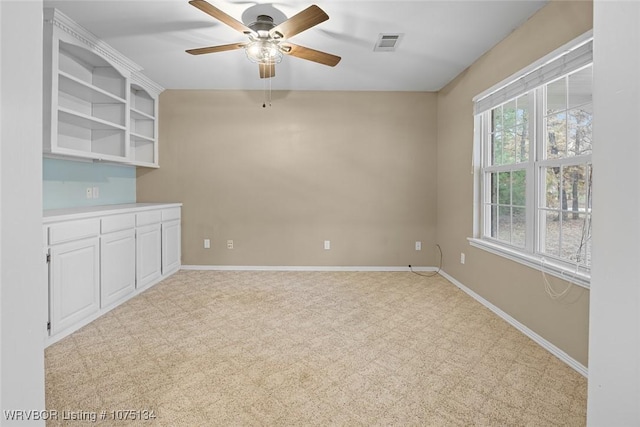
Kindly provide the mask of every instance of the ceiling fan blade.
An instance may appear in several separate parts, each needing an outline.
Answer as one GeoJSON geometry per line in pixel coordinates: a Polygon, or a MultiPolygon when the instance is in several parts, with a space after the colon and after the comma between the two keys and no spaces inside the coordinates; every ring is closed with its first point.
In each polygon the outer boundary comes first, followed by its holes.
{"type": "Polygon", "coordinates": [[[275,63],[259,63],[260,78],[270,78],[275,76],[275,63]]]}
{"type": "Polygon", "coordinates": [[[199,9],[222,22],[227,25],[245,34],[250,34],[254,32],[252,30],[241,22],[232,17],[204,0],[190,0],[189,3],[199,9]]]}
{"type": "Polygon", "coordinates": [[[339,63],[341,59],[341,57],[324,52],[290,43],[280,45],[283,53],[303,59],[315,62],[333,67],[339,63]]]}
{"type": "Polygon", "coordinates": [[[273,38],[289,38],[329,19],[329,16],[321,9],[317,5],[312,5],[285,21],[270,30],[269,33],[273,38]]]}
{"type": "Polygon", "coordinates": [[[234,43],[232,44],[222,45],[207,47],[186,50],[187,53],[194,55],[198,55],[226,51],[240,49],[244,48],[247,43],[234,43]]]}

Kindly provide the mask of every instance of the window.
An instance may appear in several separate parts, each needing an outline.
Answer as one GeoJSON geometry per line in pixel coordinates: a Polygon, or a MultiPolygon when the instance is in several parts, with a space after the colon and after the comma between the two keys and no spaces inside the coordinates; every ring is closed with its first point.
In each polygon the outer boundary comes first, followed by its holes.
{"type": "Polygon", "coordinates": [[[475,98],[476,118],[476,228],[472,244],[492,251],[583,285],[588,285],[591,260],[591,187],[593,173],[591,163],[593,110],[592,105],[592,66],[591,41],[587,40],[555,57],[507,82],[497,90],[475,98]]]}
{"type": "Polygon", "coordinates": [[[486,152],[487,156],[483,169],[485,194],[484,201],[484,216],[486,220],[484,235],[521,249],[526,247],[526,224],[527,198],[526,185],[529,166],[530,134],[530,114],[532,97],[528,93],[494,108],[486,115],[486,120],[491,123],[487,128],[486,143],[486,152]]]}

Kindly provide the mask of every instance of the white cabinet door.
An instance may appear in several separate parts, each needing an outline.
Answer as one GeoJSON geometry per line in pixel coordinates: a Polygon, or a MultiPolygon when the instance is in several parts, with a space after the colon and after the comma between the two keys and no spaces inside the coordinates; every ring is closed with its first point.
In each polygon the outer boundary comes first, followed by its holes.
{"type": "Polygon", "coordinates": [[[77,323],[81,320],[97,312],[99,308],[100,285],[99,280],[99,239],[96,237],[50,247],[51,258],[50,265],[50,308],[51,334],[53,335],[77,323]]]}
{"type": "Polygon", "coordinates": [[[101,300],[100,304],[102,308],[106,307],[120,300],[135,290],[136,272],[136,245],[135,230],[132,229],[119,232],[106,234],[101,237],[101,300]]]}
{"type": "Polygon", "coordinates": [[[178,269],[181,264],[181,231],[180,220],[167,222],[162,224],[162,276],[166,275],[178,269]]]}
{"type": "Polygon", "coordinates": [[[143,288],[161,276],[161,226],[160,223],[137,228],[136,245],[136,288],[143,288]]]}

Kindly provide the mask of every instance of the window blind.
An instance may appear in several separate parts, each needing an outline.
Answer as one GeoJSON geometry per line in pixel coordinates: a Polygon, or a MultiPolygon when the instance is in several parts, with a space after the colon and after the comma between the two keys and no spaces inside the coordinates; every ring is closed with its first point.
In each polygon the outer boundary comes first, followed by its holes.
{"type": "Polygon", "coordinates": [[[591,39],[586,42],[554,58],[535,69],[515,79],[496,90],[474,101],[474,114],[478,114],[495,107],[542,85],[550,82],[562,76],[579,69],[591,63],[593,59],[593,40],[591,39]]]}

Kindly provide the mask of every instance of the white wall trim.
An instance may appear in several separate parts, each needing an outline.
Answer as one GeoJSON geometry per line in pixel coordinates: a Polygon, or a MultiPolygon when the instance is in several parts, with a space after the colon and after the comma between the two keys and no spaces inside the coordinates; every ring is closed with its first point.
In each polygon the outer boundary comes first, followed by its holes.
{"type": "Polygon", "coordinates": [[[548,351],[586,378],[588,378],[588,369],[583,365],[574,359],[565,352],[520,322],[499,308],[470,289],[444,271],[440,271],[440,274],[456,286],[497,315],[548,351]]]}
{"type": "MultiPolygon", "coordinates": [[[[333,272],[348,271],[356,272],[360,271],[365,272],[369,271],[374,272],[403,272],[410,271],[409,267],[395,266],[240,266],[218,265],[182,265],[181,270],[200,270],[223,271],[324,271],[333,272]]],[[[422,271],[427,272],[438,270],[434,267],[425,267],[413,266],[413,271],[422,271]]]]}
{"type": "Polygon", "coordinates": [[[477,238],[467,238],[471,246],[484,250],[495,255],[501,256],[510,260],[561,279],[586,289],[590,289],[590,271],[580,266],[573,265],[552,259],[548,259],[540,254],[530,254],[511,248],[499,243],[495,243],[487,239],[477,238]]]}

